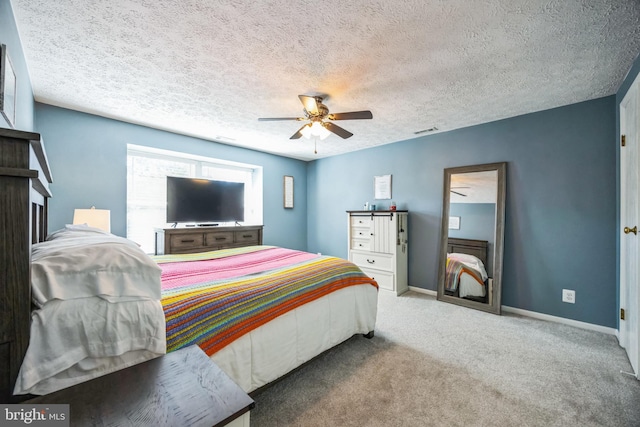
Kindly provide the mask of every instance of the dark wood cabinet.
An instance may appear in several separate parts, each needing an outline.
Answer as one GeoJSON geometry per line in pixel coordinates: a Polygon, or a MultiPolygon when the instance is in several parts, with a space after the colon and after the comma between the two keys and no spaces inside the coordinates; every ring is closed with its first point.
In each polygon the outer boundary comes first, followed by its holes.
{"type": "Polygon", "coordinates": [[[156,240],[155,251],[156,255],[190,253],[203,252],[238,247],[260,245],[262,244],[262,237],[263,225],[256,225],[254,226],[192,227],[170,228],[159,228],[155,229],[156,240]]]}

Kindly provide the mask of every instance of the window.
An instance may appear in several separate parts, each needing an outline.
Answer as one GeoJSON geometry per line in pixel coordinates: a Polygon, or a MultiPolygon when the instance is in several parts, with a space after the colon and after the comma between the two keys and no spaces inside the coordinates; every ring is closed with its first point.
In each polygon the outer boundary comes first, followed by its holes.
{"type": "Polygon", "coordinates": [[[172,176],[210,179],[245,183],[245,224],[262,224],[262,167],[238,163],[175,152],[133,145],[127,145],[127,238],[137,242],[146,253],[155,252],[155,237],[154,228],[165,228],[169,226],[166,222],[166,176],[172,176]]]}

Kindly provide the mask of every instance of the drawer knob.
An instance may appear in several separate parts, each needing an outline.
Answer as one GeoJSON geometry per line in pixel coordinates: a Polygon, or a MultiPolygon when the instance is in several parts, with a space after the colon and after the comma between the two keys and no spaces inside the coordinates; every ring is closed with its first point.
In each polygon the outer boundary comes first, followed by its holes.
{"type": "Polygon", "coordinates": [[[216,242],[217,241],[221,241],[226,240],[226,237],[215,237],[216,242]]]}
{"type": "Polygon", "coordinates": [[[370,264],[374,264],[375,262],[375,260],[373,260],[367,259],[366,261],[370,264]]]}
{"type": "Polygon", "coordinates": [[[189,239],[191,240],[181,240],[181,243],[192,243],[196,240],[193,239],[189,239]]]}
{"type": "Polygon", "coordinates": [[[248,234],[246,234],[241,237],[245,238],[250,238],[254,235],[248,234]]]}

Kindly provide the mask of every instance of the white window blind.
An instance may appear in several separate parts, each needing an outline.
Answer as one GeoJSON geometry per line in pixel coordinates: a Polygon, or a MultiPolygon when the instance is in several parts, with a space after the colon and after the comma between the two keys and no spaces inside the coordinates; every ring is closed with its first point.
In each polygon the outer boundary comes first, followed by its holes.
{"type": "Polygon", "coordinates": [[[262,169],[256,166],[233,163],[217,159],[202,157],[132,145],[128,145],[127,160],[127,237],[141,245],[142,249],[148,253],[155,253],[155,237],[154,228],[165,228],[169,226],[166,222],[166,177],[171,176],[210,179],[245,183],[245,224],[262,224],[262,169]]]}

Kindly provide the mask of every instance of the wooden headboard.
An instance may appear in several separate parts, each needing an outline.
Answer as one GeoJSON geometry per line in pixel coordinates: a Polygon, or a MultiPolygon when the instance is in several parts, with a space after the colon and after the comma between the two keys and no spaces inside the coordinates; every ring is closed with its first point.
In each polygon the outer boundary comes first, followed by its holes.
{"type": "Polygon", "coordinates": [[[487,266],[488,252],[488,241],[456,238],[448,238],[447,247],[447,253],[462,253],[475,256],[481,260],[485,266],[487,266]]]}
{"type": "Polygon", "coordinates": [[[0,241],[0,271],[5,272],[5,282],[0,289],[0,402],[5,403],[17,402],[24,399],[12,397],[12,390],[29,342],[31,303],[30,268],[31,252],[31,244],[44,240],[47,234],[48,200],[51,196],[48,186],[52,179],[40,134],[0,128],[0,231],[3,238],[0,241]]]}

